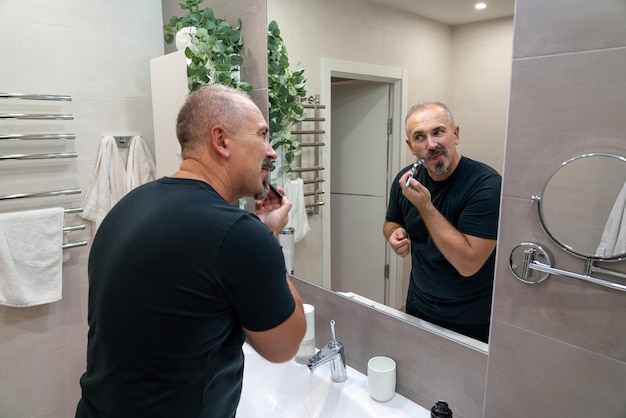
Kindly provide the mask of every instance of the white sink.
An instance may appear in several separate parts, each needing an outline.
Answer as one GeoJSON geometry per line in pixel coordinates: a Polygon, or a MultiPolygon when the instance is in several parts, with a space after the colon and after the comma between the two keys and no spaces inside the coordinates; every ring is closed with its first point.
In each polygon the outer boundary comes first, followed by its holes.
{"type": "Polygon", "coordinates": [[[322,365],[312,372],[304,365],[300,365],[293,360],[278,364],[271,363],[262,358],[250,345],[244,343],[245,364],[242,395],[236,416],[240,418],[277,418],[281,417],[300,418],[359,418],[396,417],[429,418],[431,412],[396,393],[389,402],[377,402],[369,396],[366,376],[352,368],[347,366],[347,380],[341,383],[333,382],[330,377],[329,365],[322,365]]]}

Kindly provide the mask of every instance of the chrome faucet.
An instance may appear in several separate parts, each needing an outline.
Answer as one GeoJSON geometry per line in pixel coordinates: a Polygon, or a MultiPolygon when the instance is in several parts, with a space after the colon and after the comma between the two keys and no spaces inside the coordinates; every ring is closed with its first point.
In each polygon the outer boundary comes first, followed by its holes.
{"type": "Polygon", "coordinates": [[[336,382],[344,382],[347,378],[345,356],[343,343],[336,340],[335,331],[335,321],[331,319],[330,324],[332,337],[331,341],[307,361],[307,366],[312,372],[321,365],[329,363],[331,371],[331,379],[336,382]]]}

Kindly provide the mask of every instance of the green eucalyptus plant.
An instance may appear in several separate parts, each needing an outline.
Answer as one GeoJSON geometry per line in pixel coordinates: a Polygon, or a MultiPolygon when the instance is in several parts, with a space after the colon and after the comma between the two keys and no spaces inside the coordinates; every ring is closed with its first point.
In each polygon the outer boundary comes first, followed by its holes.
{"type": "MultiPolygon", "coordinates": [[[[175,16],[171,17],[168,23],[163,26],[165,43],[170,44],[174,41],[177,32],[187,27],[196,29],[189,34],[193,48],[187,47],[184,54],[188,60],[187,67],[188,89],[191,93],[203,85],[218,83],[230,86],[247,92],[253,89],[249,83],[240,81],[239,74],[243,64],[243,58],[239,55],[244,42],[240,32],[241,20],[237,19],[236,27],[231,27],[227,20],[215,17],[214,12],[209,6],[200,10],[199,6],[204,0],[185,0],[179,4],[182,10],[186,10],[189,12],[182,17],[175,16]]],[[[232,204],[238,207],[243,208],[247,199],[243,198],[232,204]]]]}
{"type": "Polygon", "coordinates": [[[273,20],[268,27],[268,80],[269,114],[270,142],[275,150],[282,149],[283,155],[283,166],[278,170],[289,173],[295,157],[301,153],[300,143],[291,133],[293,126],[306,118],[303,103],[306,99],[304,69],[293,70],[289,66],[288,53],[284,42],[280,35],[280,31],[277,23],[273,20]]]}
{"type": "Polygon", "coordinates": [[[243,44],[243,39],[240,32],[241,22],[239,18],[234,28],[224,19],[215,17],[213,10],[209,7],[201,9],[199,6],[204,0],[184,0],[180,5],[181,9],[189,11],[183,17],[173,16],[164,27],[164,36],[166,43],[170,44],[174,41],[176,33],[184,27],[196,27],[195,33],[190,31],[190,39],[194,47],[185,49],[185,55],[189,60],[187,66],[188,88],[191,92],[206,84],[221,83],[245,91],[249,91],[253,89],[249,83],[240,81],[239,72],[243,64],[243,58],[239,55],[243,44]]]}

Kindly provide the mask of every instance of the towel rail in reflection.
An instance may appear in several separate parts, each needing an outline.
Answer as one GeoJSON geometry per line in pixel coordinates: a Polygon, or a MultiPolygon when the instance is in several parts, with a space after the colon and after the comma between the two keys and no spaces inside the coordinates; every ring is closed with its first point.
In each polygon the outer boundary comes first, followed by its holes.
{"type": "Polygon", "coordinates": [[[321,171],[325,169],[324,167],[308,167],[306,168],[297,168],[291,169],[291,172],[295,173],[312,172],[321,171]]]}
{"type": "Polygon", "coordinates": [[[320,105],[319,94],[308,97],[307,102],[304,107],[308,114],[306,118],[296,126],[296,129],[291,131],[292,135],[296,135],[302,149],[303,153],[298,156],[298,162],[300,167],[291,169],[291,172],[298,174],[305,186],[304,198],[308,198],[313,197],[313,201],[304,204],[308,215],[319,214],[319,207],[325,205],[321,198],[324,192],[321,186],[325,180],[321,175],[325,168],[320,165],[321,158],[320,153],[325,144],[322,140],[322,136],[326,132],[322,129],[322,124],[326,119],[321,116],[321,110],[325,109],[325,105],[320,105]],[[307,150],[313,153],[306,156],[312,161],[312,167],[302,167],[302,155],[307,150]],[[302,141],[305,136],[314,138],[312,140],[302,141]]]}
{"type": "Polygon", "coordinates": [[[324,191],[312,191],[310,192],[305,192],[304,195],[305,197],[309,196],[313,196],[320,195],[324,194],[324,191]]]}
{"type": "Polygon", "coordinates": [[[319,178],[320,179],[304,180],[303,183],[306,184],[310,184],[321,183],[325,182],[325,179],[319,178]]]}

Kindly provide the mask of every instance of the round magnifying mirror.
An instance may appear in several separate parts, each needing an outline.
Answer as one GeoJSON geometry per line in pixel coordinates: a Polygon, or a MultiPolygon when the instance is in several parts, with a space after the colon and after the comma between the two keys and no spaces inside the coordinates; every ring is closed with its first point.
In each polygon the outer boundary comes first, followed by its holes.
{"type": "Polygon", "coordinates": [[[581,257],[603,260],[613,260],[626,257],[626,158],[606,153],[593,153],[578,156],[563,163],[552,175],[545,184],[538,200],[538,208],[541,224],[549,237],[566,250],[581,257]]]}

